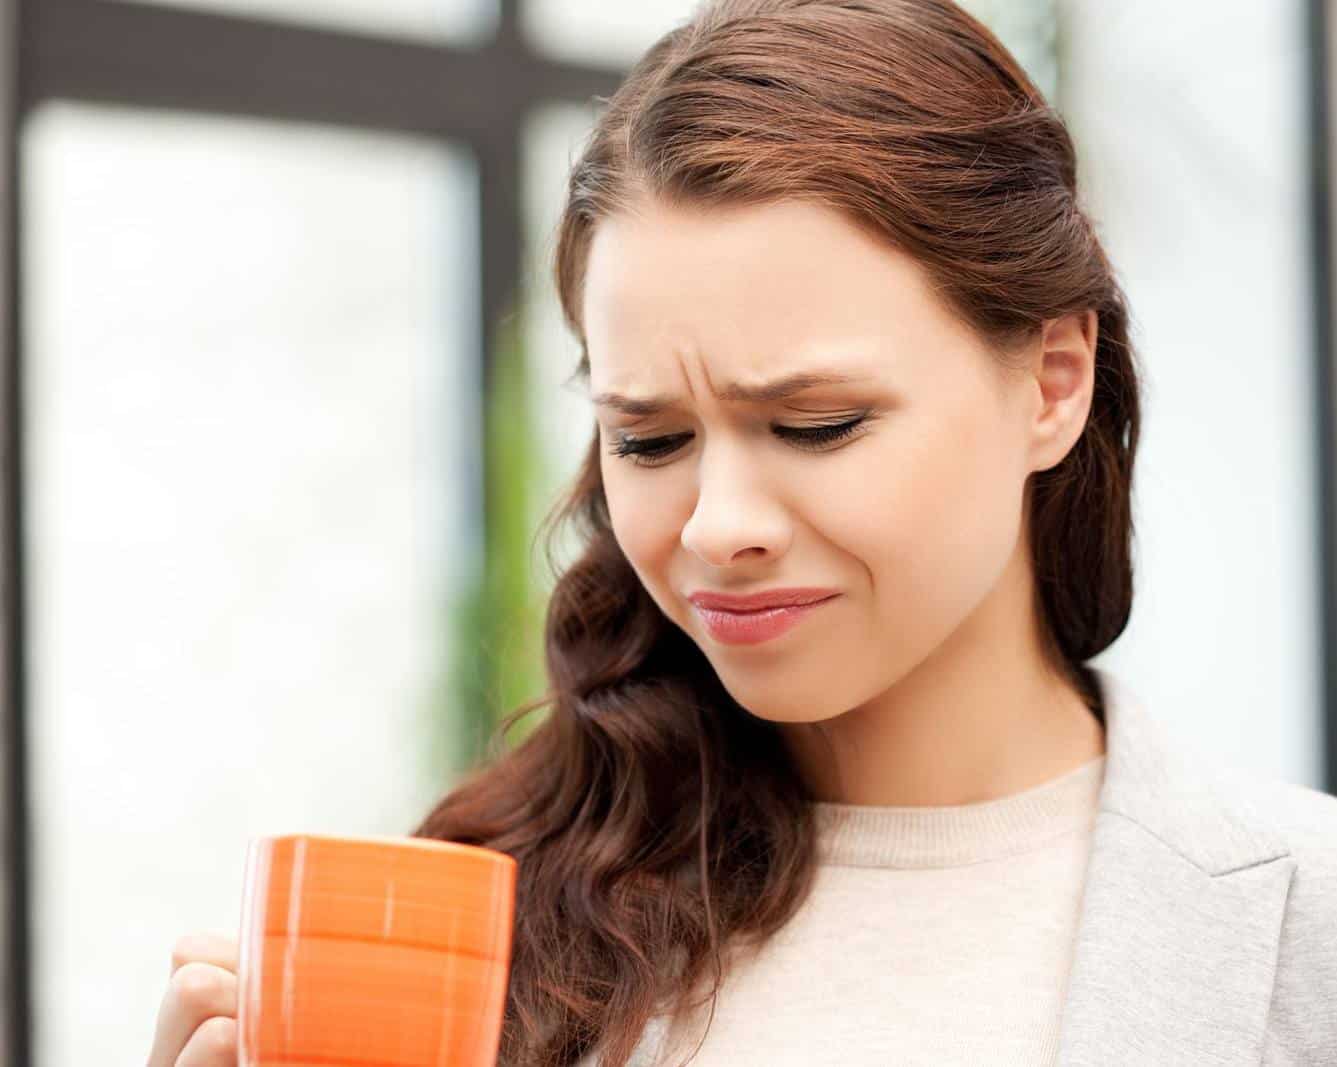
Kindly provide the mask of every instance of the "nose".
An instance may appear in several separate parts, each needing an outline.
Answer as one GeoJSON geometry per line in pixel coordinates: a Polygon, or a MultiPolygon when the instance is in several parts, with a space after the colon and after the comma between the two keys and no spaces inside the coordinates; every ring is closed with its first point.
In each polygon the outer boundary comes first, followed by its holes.
{"type": "Polygon", "coordinates": [[[744,447],[704,448],[698,468],[699,488],[696,506],[681,532],[681,544],[711,566],[726,567],[736,559],[777,558],[787,549],[791,536],[791,523],[780,501],[767,491],[764,482],[747,462],[744,447]]]}

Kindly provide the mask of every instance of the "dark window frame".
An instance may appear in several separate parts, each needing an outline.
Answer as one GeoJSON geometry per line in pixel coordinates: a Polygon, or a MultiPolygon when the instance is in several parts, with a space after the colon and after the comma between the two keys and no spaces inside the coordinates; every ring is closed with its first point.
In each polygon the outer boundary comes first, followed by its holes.
{"type": "Polygon", "coordinates": [[[1337,104],[1334,99],[1333,58],[1337,42],[1337,20],[1330,14],[1328,0],[1306,0],[1304,7],[1309,118],[1308,146],[1309,242],[1312,294],[1313,390],[1317,484],[1317,531],[1320,680],[1321,740],[1325,791],[1337,795],[1337,549],[1337,370],[1334,366],[1334,345],[1337,341],[1337,296],[1333,260],[1335,207],[1332,177],[1332,146],[1337,133],[1337,104]]]}

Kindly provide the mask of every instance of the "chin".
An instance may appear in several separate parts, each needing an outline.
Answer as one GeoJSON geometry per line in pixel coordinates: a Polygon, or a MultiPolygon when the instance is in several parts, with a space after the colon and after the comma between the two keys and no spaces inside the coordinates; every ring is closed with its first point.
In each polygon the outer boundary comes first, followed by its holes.
{"type": "Polygon", "coordinates": [[[782,683],[769,684],[746,681],[740,683],[721,673],[726,689],[738,704],[756,718],[779,724],[815,724],[837,717],[847,709],[844,705],[832,705],[830,691],[804,698],[805,689],[782,683]]]}

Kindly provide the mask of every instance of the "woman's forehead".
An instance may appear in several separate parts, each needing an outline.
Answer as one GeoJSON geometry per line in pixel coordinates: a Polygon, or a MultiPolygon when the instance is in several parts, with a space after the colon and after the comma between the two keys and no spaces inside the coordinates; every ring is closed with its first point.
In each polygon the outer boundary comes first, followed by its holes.
{"type": "MultiPolygon", "coordinates": [[[[712,226],[709,215],[686,213],[683,226],[675,227],[666,207],[657,215],[617,216],[600,223],[591,246],[585,281],[583,327],[592,373],[610,376],[657,361],[673,364],[698,355],[724,361],[737,372],[720,385],[725,389],[758,388],[785,373],[867,373],[868,369],[849,366],[875,349],[880,360],[887,350],[920,347],[928,335],[940,336],[949,316],[919,267],[910,257],[862,232],[826,208],[787,202],[739,209],[712,226]],[[764,212],[777,211],[774,226],[764,212]]],[[[619,389],[617,381],[599,382],[594,391],[619,389]]]]}

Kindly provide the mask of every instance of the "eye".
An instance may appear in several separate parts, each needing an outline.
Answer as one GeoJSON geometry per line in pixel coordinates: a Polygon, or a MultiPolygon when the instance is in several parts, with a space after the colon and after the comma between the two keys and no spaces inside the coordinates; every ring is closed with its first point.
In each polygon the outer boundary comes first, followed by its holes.
{"type": "Polygon", "coordinates": [[[853,419],[838,423],[824,424],[808,427],[798,427],[774,426],[773,431],[780,437],[810,449],[820,448],[826,444],[843,439],[853,433],[856,428],[865,421],[866,416],[861,415],[853,419]]]}
{"type": "MultiPolygon", "coordinates": [[[[673,454],[693,434],[678,434],[642,439],[628,433],[619,433],[610,453],[616,456],[630,459],[635,465],[648,466],[659,465],[657,461],[673,454]]],[[[807,450],[821,450],[828,444],[847,438],[867,419],[866,414],[847,421],[806,427],[796,427],[776,425],[771,428],[777,436],[807,450]]]]}

